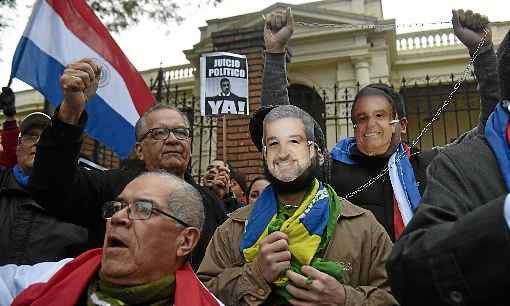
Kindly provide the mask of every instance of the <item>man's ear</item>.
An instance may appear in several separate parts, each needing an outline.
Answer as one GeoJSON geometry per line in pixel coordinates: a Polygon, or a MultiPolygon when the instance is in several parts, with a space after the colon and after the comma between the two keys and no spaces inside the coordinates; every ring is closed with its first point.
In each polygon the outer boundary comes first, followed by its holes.
{"type": "Polygon", "coordinates": [[[137,142],[135,145],[135,152],[137,156],[138,159],[140,160],[144,160],[142,150],[143,147],[141,142],[137,142]]]}
{"type": "Polygon", "coordinates": [[[314,143],[313,147],[315,152],[316,155],[317,153],[317,157],[319,161],[319,165],[322,166],[324,164],[325,158],[324,160],[324,155],[322,151],[319,147],[318,144],[314,143]]]}
{"type": "Polygon", "coordinates": [[[407,134],[407,129],[408,121],[407,117],[402,117],[399,121],[401,132],[403,134],[407,134]]]}
{"type": "Polygon", "coordinates": [[[189,227],[182,230],[182,231],[177,239],[176,255],[179,257],[185,257],[190,254],[197,244],[200,237],[200,229],[193,227],[189,227]]]}
{"type": "Polygon", "coordinates": [[[325,160],[324,155],[321,149],[317,148],[317,152],[318,156],[319,164],[321,166],[323,165],[325,160]]]}

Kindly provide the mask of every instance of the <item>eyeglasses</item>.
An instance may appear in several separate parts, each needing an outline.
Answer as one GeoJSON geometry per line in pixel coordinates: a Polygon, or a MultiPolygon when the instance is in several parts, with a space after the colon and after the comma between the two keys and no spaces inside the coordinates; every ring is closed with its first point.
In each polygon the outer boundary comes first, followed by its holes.
{"type": "Polygon", "coordinates": [[[150,218],[153,211],[168,217],[172,219],[178,223],[186,227],[190,227],[192,226],[178,218],[167,213],[155,207],[153,203],[145,201],[139,201],[129,204],[117,201],[107,201],[103,206],[102,212],[103,214],[103,219],[110,220],[113,216],[116,213],[127,207],[128,218],[131,220],[146,220],[150,218]]]}
{"type": "Polygon", "coordinates": [[[189,139],[190,135],[190,129],[188,128],[154,128],[149,130],[141,137],[140,142],[148,136],[146,135],[150,135],[152,139],[157,140],[167,140],[170,134],[171,133],[176,139],[180,140],[184,140],[189,139]]]}
{"type": "Polygon", "coordinates": [[[40,136],[36,135],[31,135],[25,134],[27,135],[23,135],[19,138],[19,142],[26,145],[32,145],[37,144],[40,138],[40,136]]]}

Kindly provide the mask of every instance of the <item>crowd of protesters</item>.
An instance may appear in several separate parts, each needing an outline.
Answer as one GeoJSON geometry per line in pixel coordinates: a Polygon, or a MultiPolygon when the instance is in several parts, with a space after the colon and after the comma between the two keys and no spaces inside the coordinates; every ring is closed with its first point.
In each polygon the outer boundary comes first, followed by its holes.
{"type": "Polygon", "coordinates": [[[199,185],[190,174],[191,152],[190,124],[185,114],[174,107],[157,103],[136,122],[134,160],[115,170],[92,171],[77,166],[87,117],[85,105],[97,89],[101,69],[91,58],[68,64],[60,80],[64,99],[51,118],[42,113],[32,113],[17,124],[14,92],[4,87],[0,101],[6,120],[3,125],[0,181],[0,305],[98,305],[479,305],[507,305],[505,289],[510,288],[510,113],[510,31],[495,54],[487,18],[471,11],[456,10],[451,13],[454,33],[474,58],[474,69],[480,95],[480,113],[478,125],[447,146],[419,151],[410,148],[401,136],[408,130],[405,103],[397,91],[383,84],[368,84],[357,93],[350,111],[356,137],[341,139],[329,153],[323,131],[311,115],[290,103],[287,88],[286,52],[296,24],[289,9],[273,11],[266,19],[264,28],[265,60],[260,109],[250,117],[249,129],[252,141],[262,155],[264,174],[248,183],[228,161],[214,160],[199,185]],[[387,168],[388,172],[367,188],[351,193],[387,168]]]}

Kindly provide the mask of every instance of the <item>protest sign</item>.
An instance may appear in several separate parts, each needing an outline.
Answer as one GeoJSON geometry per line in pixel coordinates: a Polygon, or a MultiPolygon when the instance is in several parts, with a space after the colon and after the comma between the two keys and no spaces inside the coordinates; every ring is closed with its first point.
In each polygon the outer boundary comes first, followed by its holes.
{"type": "Polygon", "coordinates": [[[218,116],[230,114],[233,115],[249,115],[248,86],[248,73],[246,56],[223,52],[203,54],[200,60],[201,82],[201,114],[204,116],[218,116]]]}

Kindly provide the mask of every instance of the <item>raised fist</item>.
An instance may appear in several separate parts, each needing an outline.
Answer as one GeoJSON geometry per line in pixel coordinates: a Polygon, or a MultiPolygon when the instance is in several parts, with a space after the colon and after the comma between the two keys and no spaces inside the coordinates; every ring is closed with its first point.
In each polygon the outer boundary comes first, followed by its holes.
{"type": "Polygon", "coordinates": [[[290,7],[285,10],[280,9],[271,13],[265,20],[264,37],[265,42],[266,52],[273,53],[284,53],[286,49],[288,43],[294,31],[295,25],[294,19],[290,7]]]}
{"type": "Polygon", "coordinates": [[[459,10],[452,10],[452,22],[454,33],[461,42],[469,49],[470,53],[475,52],[482,38],[485,36],[484,46],[492,43],[492,35],[489,26],[488,27],[489,22],[488,18],[478,13],[474,13],[470,10],[465,11],[461,9],[459,10]],[[487,35],[485,34],[487,30],[487,35]]]}
{"type": "Polygon", "coordinates": [[[0,95],[0,106],[3,110],[4,115],[7,117],[11,117],[15,115],[16,114],[15,101],[15,95],[11,88],[9,87],[2,87],[2,92],[0,95]]]}
{"type": "Polygon", "coordinates": [[[66,102],[68,107],[74,110],[81,113],[83,110],[87,101],[96,93],[101,72],[100,66],[95,63],[90,59],[83,59],[79,61],[72,63],[66,66],[63,74],[60,79],[61,86],[64,98],[64,102],[66,102]]]}

